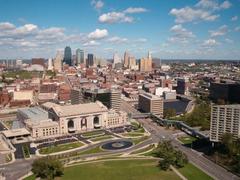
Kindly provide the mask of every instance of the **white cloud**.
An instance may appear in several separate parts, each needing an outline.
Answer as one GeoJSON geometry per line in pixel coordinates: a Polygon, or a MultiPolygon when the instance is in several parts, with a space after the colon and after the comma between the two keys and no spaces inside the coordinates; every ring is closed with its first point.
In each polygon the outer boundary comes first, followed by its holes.
{"type": "Polygon", "coordinates": [[[232,4],[229,1],[225,0],[225,1],[221,3],[217,3],[219,2],[215,0],[200,0],[199,2],[192,7],[187,6],[183,8],[177,9],[175,8],[171,9],[170,14],[176,17],[175,22],[178,23],[182,23],[196,21],[213,21],[217,19],[220,15],[215,13],[217,11],[226,9],[230,8],[232,4]]]}
{"type": "Polygon", "coordinates": [[[208,39],[204,41],[202,45],[205,47],[211,47],[215,46],[219,44],[219,42],[218,42],[214,39],[208,39]]]}
{"type": "Polygon", "coordinates": [[[227,0],[223,2],[219,7],[221,9],[226,9],[230,8],[232,4],[228,1],[227,0]]]}
{"type": "Polygon", "coordinates": [[[145,38],[139,38],[134,42],[143,43],[147,42],[147,39],[145,38]]]}
{"type": "Polygon", "coordinates": [[[231,39],[227,38],[224,40],[228,43],[232,43],[235,42],[231,39]]]}
{"type": "Polygon", "coordinates": [[[194,6],[206,9],[219,10],[223,9],[227,9],[231,7],[231,3],[228,1],[227,0],[220,4],[219,5],[218,1],[214,0],[201,0],[194,6]]]}
{"type": "Polygon", "coordinates": [[[235,28],[235,31],[240,31],[240,26],[239,26],[235,28]]]}
{"type": "Polygon", "coordinates": [[[186,29],[180,24],[176,25],[175,25],[169,30],[174,33],[175,36],[179,37],[188,38],[192,38],[196,36],[190,31],[189,31],[186,29]]]}
{"type": "Polygon", "coordinates": [[[88,42],[86,42],[82,45],[86,47],[92,46],[96,46],[101,44],[100,43],[95,41],[96,40],[91,40],[88,42]]]}
{"type": "Polygon", "coordinates": [[[211,14],[211,12],[205,10],[199,9],[194,9],[190,7],[186,7],[179,9],[175,9],[175,8],[170,11],[170,14],[176,16],[176,20],[175,21],[176,23],[180,23],[191,22],[197,20],[209,21],[213,21],[217,19],[219,16],[220,15],[211,14]]]}
{"type": "Polygon", "coordinates": [[[124,22],[128,23],[132,23],[134,19],[132,17],[128,16],[125,16],[127,15],[121,12],[108,12],[110,13],[101,14],[103,15],[99,16],[99,22],[104,23],[110,23],[108,24],[116,23],[120,23],[124,22]]]}
{"type": "Polygon", "coordinates": [[[237,21],[238,20],[238,16],[233,16],[231,19],[231,21],[237,21]]]}
{"type": "Polygon", "coordinates": [[[108,36],[108,31],[105,29],[100,30],[102,29],[96,29],[96,30],[88,34],[88,38],[93,39],[102,39],[108,36]]]}
{"type": "Polygon", "coordinates": [[[0,23],[0,30],[11,30],[15,28],[16,27],[12,24],[8,22],[4,22],[0,23]]]}
{"type": "Polygon", "coordinates": [[[194,38],[196,36],[193,33],[185,28],[180,24],[176,25],[175,24],[172,28],[171,26],[170,33],[171,31],[173,33],[172,37],[169,38],[168,41],[174,43],[172,42],[177,43],[188,43],[190,39],[194,38]]]}
{"type": "Polygon", "coordinates": [[[128,39],[126,38],[121,38],[117,36],[113,36],[115,37],[112,37],[108,39],[107,38],[107,42],[115,43],[119,44],[117,43],[123,43],[128,41],[128,39]]]}
{"type": "Polygon", "coordinates": [[[104,2],[100,0],[95,1],[97,0],[92,0],[91,3],[91,5],[93,5],[95,9],[100,10],[102,7],[103,9],[104,3],[104,2]]]}
{"type": "Polygon", "coordinates": [[[218,28],[218,29],[214,31],[210,31],[210,33],[211,37],[222,36],[224,35],[229,31],[227,25],[224,25],[218,28]]]}
{"type": "Polygon", "coordinates": [[[99,16],[98,20],[100,21],[98,22],[111,24],[114,23],[130,23],[134,22],[134,18],[132,16],[128,16],[131,14],[142,13],[147,11],[147,9],[141,7],[133,8],[135,7],[130,7],[121,12],[114,11],[112,12],[105,13],[99,16]]]}
{"type": "Polygon", "coordinates": [[[137,8],[131,7],[128,8],[122,12],[130,14],[139,13],[147,12],[147,9],[140,7],[135,7],[137,8]]]}

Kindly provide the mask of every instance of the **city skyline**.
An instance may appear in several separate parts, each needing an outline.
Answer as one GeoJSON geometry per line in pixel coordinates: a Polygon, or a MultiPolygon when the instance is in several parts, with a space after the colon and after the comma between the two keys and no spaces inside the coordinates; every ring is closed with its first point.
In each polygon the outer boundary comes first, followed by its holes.
{"type": "Polygon", "coordinates": [[[224,59],[239,60],[240,52],[240,23],[239,17],[240,1],[226,0],[208,0],[174,1],[174,3],[168,3],[161,1],[112,1],[108,0],[60,1],[30,1],[0,0],[1,5],[0,12],[5,15],[0,17],[0,58],[23,58],[42,57],[47,58],[54,57],[58,49],[63,51],[66,46],[70,46],[74,51],[78,48],[82,49],[87,52],[95,54],[99,57],[110,58],[116,51],[123,59],[123,54],[126,50],[137,58],[145,57],[148,50],[152,52],[152,56],[164,59],[224,59]]]}

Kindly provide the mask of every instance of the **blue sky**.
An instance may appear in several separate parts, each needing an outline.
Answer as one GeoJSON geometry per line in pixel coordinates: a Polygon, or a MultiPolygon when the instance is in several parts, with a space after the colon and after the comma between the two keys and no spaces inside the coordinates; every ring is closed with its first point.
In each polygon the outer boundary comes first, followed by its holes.
{"type": "Polygon", "coordinates": [[[87,52],[94,53],[97,57],[110,58],[116,52],[123,56],[124,50],[128,51],[137,58],[147,55],[147,51],[151,51],[154,57],[176,59],[180,58],[189,59],[240,59],[240,0],[170,0],[166,1],[160,0],[40,0],[0,0],[0,58],[11,58],[54,57],[57,50],[61,50],[69,44],[74,52],[77,47],[83,49],[87,52]]]}

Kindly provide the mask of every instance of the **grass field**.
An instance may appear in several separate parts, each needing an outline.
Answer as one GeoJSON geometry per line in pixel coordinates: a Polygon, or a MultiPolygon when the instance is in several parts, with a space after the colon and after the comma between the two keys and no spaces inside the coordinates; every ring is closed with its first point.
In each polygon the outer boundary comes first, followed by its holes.
{"type": "Polygon", "coordinates": [[[147,180],[145,179],[154,180],[168,179],[175,180],[180,179],[176,174],[171,171],[161,171],[157,166],[158,161],[154,160],[114,160],[116,161],[111,161],[92,163],[80,165],[69,167],[65,169],[64,174],[61,178],[63,180],[79,180],[77,179],[92,180],[96,179],[99,180],[147,180]]]}
{"type": "Polygon", "coordinates": [[[94,142],[104,140],[111,139],[114,137],[110,135],[104,135],[102,136],[97,137],[89,139],[94,142]]]}
{"type": "Polygon", "coordinates": [[[84,137],[91,137],[100,135],[104,135],[105,133],[102,131],[89,131],[91,132],[86,132],[81,135],[84,137]]]}
{"type": "Polygon", "coordinates": [[[154,148],[154,145],[150,145],[145,147],[141,149],[139,149],[137,150],[132,152],[131,154],[136,154],[143,153],[150,150],[154,148]]]}
{"type": "Polygon", "coordinates": [[[44,147],[46,148],[42,148],[38,151],[42,154],[49,154],[59,152],[68,150],[80,147],[84,145],[83,143],[78,142],[75,142],[71,143],[63,144],[55,146],[44,147]]]}
{"type": "Polygon", "coordinates": [[[184,137],[179,137],[178,140],[179,140],[184,144],[190,144],[195,141],[197,140],[197,138],[189,136],[182,136],[184,137]]]}
{"type": "Polygon", "coordinates": [[[121,135],[125,136],[126,137],[139,137],[145,135],[142,133],[134,132],[130,132],[128,133],[122,133],[121,135]]]}
{"type": "Polygon", "coordinates": [[[191,179],[198,180],[213,180],[213,178],[212,178],[199,169],[192,164],[191,163],[187,164],[184,168],[180,168],[179,171],[179,172],[188,179],[191,180],[191,179]]]}
{"type": "Polygon", "coordinates": [[[136,145],[148,139],[150,137],[146,136],[142,136],[144,137],[137,138],[133,138],[131,139],[134,144],[136,145]]]}
{"type": "MultiPolygon", "coordinates": [[[[99,162],[92,162],[84,164],[76,165],[69,167],[65,168],[63,176],[56,179],[67,180],[76,180],[80,179],[89,180],[147,180],[145,179],[154,180],[176,180],[181,179],[172,171],[162,171],[158,166],[158,160],[154,159],[148,159],[122,160],[116,159],[111,161],[99,162]]],[[[193,165],[189,163],[183,168],[179,169],[180,173],[188,179],[191,180],[211,180],[213,179],[199,169],[193,165]]],[[[31,180],[35,179],[34,174],[24,179],[25,180],[31,180]]]]}
{"type": "Polygon", "coordinates": [[[78,155],[92,154],[103,152],[105,151],[99,147],[101,146],[98,146],[97,147],[81,152],[78,153],[78,155]]]}

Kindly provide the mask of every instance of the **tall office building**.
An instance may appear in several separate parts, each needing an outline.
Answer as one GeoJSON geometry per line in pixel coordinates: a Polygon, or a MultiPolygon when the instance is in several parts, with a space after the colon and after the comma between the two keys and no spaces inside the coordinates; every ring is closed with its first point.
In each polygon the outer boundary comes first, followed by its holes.
{"type": "Polygon", "coordinates": [[[129,53],[126,51],[125,50],[124,57],[124,66],[125,68],[129,68],[129,60],[130,56],[129,58],[129,53]]]}
{"type": "Polygon", "coordinates": [[[222,137],[224,133],[231,133],[236,139],[239,138],[240,138],[240,106],[239,104],[236,104],[232,105],[212,105],[211,110],[211,115],[210,134],[210,141],[215,142],[220,142],[222,137]]]}
{"type": "Polygon", "coordinates": [[[177,94],[188,95],[189,94],[189,90],[188,85],[189,87],[189,83],[188,80],[189,82],[188,78],[178,78],[177,81],[177,89],[176,90],[177,94]]]}
{"type": "Polygon", "coordinates": [[[68,46],[66,47],[65,48],[64,53],[64,57],[63,61],[64,63],[69,65],[70,66],[74,65],[72,63],[72,52],[70,47],[68,46]]]}
{"type": "Polygon", "coordinates": [[[240,93],[239,95],[240,89],[240,84],[235,82],[236,81],[226,81],[221,80],[220,82],[212,82],[210,85],[210,94],[209,96],[212,101],[217,102],[220,100],[224,100],[227,103],[240,103],[240,93]]]}
{"type": "Polygon", "coordinates": [[[163,99],[161,97],[148,93],[143,93],[145,94],[140,94],[139,97],[139,104],[138,102],[139,109],[140,109],[144,112],[148,113],[152,113],[161,116],[159,117],[163,117],[163,99]]]}
{"type": "Polygon", "coordinates": [[[148,52],[148,56],[149,57],[140,59],[140,64],[138,65],[140,65],[139,69],[141,70],[139,71],[146,72],[151,72],[152,70],[152,58],[150,52],[148,52]]]}
{"type": "Polygon", "coordinates": [[[84,99],[83,94],[81,89],[71,89],[70,100],[71,98],[71,104],[80,104],[84,103],[84,99]]]}
{"type": "Polygon", "coordinates": [[[88,54],[86,64],[87,67],[92,67],[94,64],[94,55],[92,54],[88,54]]]}
{"type": "Polygon", "coordinates": [[[138,65],[137,65],[135,57],[131,57],[133,56],[129,57],[129,69],[134,70],[138,70],[138,65]]]}
{"type": "Polygon", "coordinates": [[[77,49],[76,52],[76,65],[84,64],[84,51],[80,49],[77,49]]]}
{"type": "Polygon", "coordinates": [[[63,57],[61,52],[59,51],[58,50],[55,58],[54,61],[54,70],[60,72],[62,71],[62,63],[63,57]]]}
{"type": "Polygon", "coordinates": [[[53,69],[53,67],[52,58],[49,58],[48,61],[48,70],[52,71],[53,69]]]}
{"type": "Polygon", "coordinates": [[[114,53],[113,58],[113,67],[116,67],[116,65],[121,63],[121,59],[117,53],[114,53]]]}
{"type": "Polygon", "coordinates": [[[85,92],[85,97],[92,100],[93,101],[99,101],[101,102],[110,109],[113,109],[117,111],[120,111],[121,97],[121,92],[116,90],[111,89],[97,89],[93,90],[90,90],[85,92]]]}

